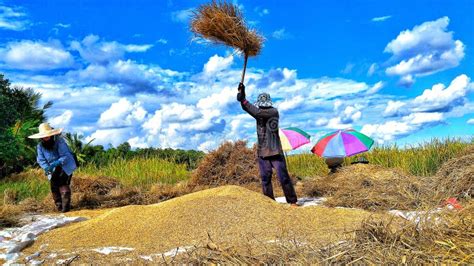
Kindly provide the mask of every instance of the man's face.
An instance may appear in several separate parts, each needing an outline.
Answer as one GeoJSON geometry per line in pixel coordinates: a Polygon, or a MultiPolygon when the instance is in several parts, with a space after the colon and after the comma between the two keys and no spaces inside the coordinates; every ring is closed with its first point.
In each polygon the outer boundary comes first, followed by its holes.
{"type": "Polygon", "coordinates": [[[47,137],[42,138],[42,140],[46,142],[47,141],[49,141],[51,137],[49,136],[47,137]]]}

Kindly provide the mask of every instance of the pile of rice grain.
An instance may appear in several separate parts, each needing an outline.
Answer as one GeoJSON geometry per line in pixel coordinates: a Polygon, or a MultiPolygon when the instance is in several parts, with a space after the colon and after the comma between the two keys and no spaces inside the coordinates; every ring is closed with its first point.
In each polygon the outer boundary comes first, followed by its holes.
{"type": "Polygon", "coordinates": [[[302,242],[327,244],[341,239],[344,233],[357,227],[363,219],[368,217],[369,213],[361,210],[333,209],[321,207],[294,208],[287,205],[279,204],[263,195],[238,186],[224,186],[190,194],[157,204],[144,206],[128,206],[105,211],[100,215],[94,214],[90,220],[54,230],[41,236],[27,251],[32,253],[38,250],[42,245],[47,244],[48,252],[58,252],[62,253],[104,247],[115,246],[130,247],[140,254],[147,254],[167,251],[177,247],[202,244],[209,241],[208,233],[216,245],[236,246],[247,244],[249,237],[263,241],[273,241],[284,234],[302,242]]]}

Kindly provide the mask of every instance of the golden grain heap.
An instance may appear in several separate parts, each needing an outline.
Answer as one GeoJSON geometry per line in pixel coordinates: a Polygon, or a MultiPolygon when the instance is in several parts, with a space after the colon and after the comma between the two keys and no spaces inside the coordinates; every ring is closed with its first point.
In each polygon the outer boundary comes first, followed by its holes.
{"type": "Polygon", "coordinates": [[[279,204],[262,195],[238,186],[223,186],[186,195],[157,204],[144,206],[128,206],[106,211],[99,215],[95,213],[92,219],[52,231],[41,236],[27,251],[32,253],[38,250],[42,245],[47,244],[48,252],[79,252],[83,257],[94,248],[117,246],[134,248],[136,253],[143,255],[167,251],[177,247],[206,244],[210,237],[218,245],[238,247],[248,243],[250,238],[262,241],[272,241],[286,235],[303,242],[326,244],[339,240],[344,237],[344,232],[352,230],[370,214],[362,210],[334,209],[323,207],[294,208],[279,204]]]}

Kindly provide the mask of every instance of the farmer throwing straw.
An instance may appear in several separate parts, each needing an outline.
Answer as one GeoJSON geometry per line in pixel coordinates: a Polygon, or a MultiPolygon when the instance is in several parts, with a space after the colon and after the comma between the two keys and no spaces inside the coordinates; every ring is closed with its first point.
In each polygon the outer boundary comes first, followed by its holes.
{"type": "Polygon", "coordinates": [[[279,116],[278,110],[272,106],[272,102],[269,93],[261,93],[258,97],[257,101],[254,105],[248,102],[245,97],[245,88],[244,84],[240,83],[238,89],[237,100],[241,103],[242,109],[256,119],[258,142],[258,150],[257,148],[259,170],[262,182],[263,194],[274,199],[273,189],[271,180],[273,172],[272,168],[275,169],[287,202],[296,207],[297,197],[287,169],[286,163],[279,136],[278,132],[279,116]]]}
{"type": "Polygon", "coordinates": [[[43,123],[39,125],[39,133],[29,136],[29,138],[36,139],[41,139],[40,143],[37,146],[37,161],[40,166],[45,172],[49,180],[53,199],[58,211],[67,212],[71,209],[71,193],[70,184],[73,172],[77,167],[75,160],[69,148],[64,139],[60,135],[63,129],[54,129],[47,123],[43,123]]]}

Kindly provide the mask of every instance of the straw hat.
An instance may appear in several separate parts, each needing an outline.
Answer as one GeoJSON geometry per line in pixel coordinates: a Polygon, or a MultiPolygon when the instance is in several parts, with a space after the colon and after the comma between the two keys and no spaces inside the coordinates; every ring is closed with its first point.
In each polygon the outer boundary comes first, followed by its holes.
{"type": "Polygon", "coordinates": [[[38,139],[47,137],[55,135],[61,134],[61,133],[63,129],[54,129],[47,123],[43,123],[39,125],[38,130],[39,128],[39,133],[29,136],[29,138],[34,139],[38,139]]]}

